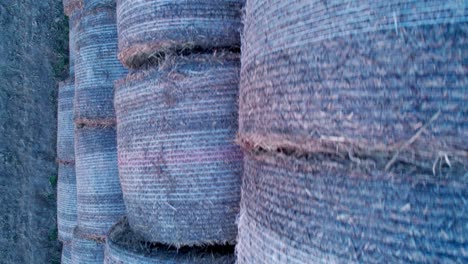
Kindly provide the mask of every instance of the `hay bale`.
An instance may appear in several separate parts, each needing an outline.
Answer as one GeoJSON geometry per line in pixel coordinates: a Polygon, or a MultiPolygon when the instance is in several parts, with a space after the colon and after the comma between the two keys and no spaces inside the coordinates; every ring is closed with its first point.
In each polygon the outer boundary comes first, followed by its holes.
{"type": "Polygon", "coordinates": [[[71,242],[67,243],[64,243],[62,247],[61,264],[71,264],[72,262],[71,255],[72,247],[71,242]]]}
{"type": "Polygon", "coordinates": [[[117,5],[117,15],[119,34],[119,57],[123,64],[129,67],[137,67],[151,58],[156,54],[174,50],[180,50],[201,49],[210,50],[218,48],[240,47],[241,11],[245,0],[174,0],[118,0],[117,5]]]}
{"type": "Polygon", "coordinates": [[[240,176],[242,172],[242,153],[234,143],[235,134],[237,130],[237,104],[239,63],[237,55],[225,54],[223,55],[195,55],[170,59],[159,70],[155,69],[135,73],[116,85],[115,104],[117,116],[119,171],[129,221],[134,231],[149,241],[178,246],[191,245],[234,243],[237,231],[235,219],[239,209],[240,191],[240,176]]]}
{"type": "Polygon", "coordinates": [[[80,22],[76,34],[76,68],[75,82],[76,86],[75,99],[75,122],[80,125],[80,120],[87,119],[103,119],[115,117],[113,106],[113,82],[126,75],[126,71],[117,59],[117,33],[115,17],[115,10],[100,8],[82,12],[80,22]]]}
{"type": "Polygon", "coordinates": [[[84,233],[77,227],[74,232],[74,237],[72,243],[72,264],[102,264],[104,260],[104,245],[103,241],[98,240],[94,240],[88,239],[86,234],[84,233]]]}
{"type": "Polygon", "coordinates": [[[100,8],[113,8],[115,13],[116,1],[114,0],[82,0],[83,2],[83,6],[85,10],[90,10],[100,8]]]}
{"type": "Polygon", "coordinates": [[[57,156],[59,160],[65,161],[74,161],[75,157],[74,150],[74,134],[73,111],[73,102],[74,98],[75,86],[73,81],[69,81],[63,82],[59,84],[58,98],[57,137],[57,156]]]}
{"type": "Polygon", "coordinates": [[[76,130],[76,165],[77,187],[77,203],[78,225],[83,233],[87,235],[91,238],[103,238],[114,223],[125,214],[125,208],[123,202],[121,188],[119,182],[117,163],[116,136],[115,128],[94,128],[84,127],[76,130]]]}
{"type": "Polygon", "coordinates": [[[70,77],[74,82],[75,78],[75,67],[76,47],[76,39],[75,39],[77,27],[79,24],[79,20],[81,16],[81,12],[82,11],[78,10],[72,13],[69,18],[69,71],[69,75],[70,77]]]}
{"type": "Polygon", "coordinates": [[[222,264],[235,263],[234,246],[212,246],[200,248],[194,247],[186,247],[179,249],[160,244],[149,244],[139,239],[137,235],[132,232],[128,223],[127,219],[123,219],[112,228],[106,241],[105,260],[104,264],[131,264],[135,263],[144,264],[156,263],[173,264],[213,264],[217,263],[222,264]]]}
{"type": "Polygon", "coordinates": [[[61,242],[67,243],[71,241],[73,237],[73,230],[77,224],[77,201],[75,165],[59,164],[58,174],[57,193],[57,215],[58,237],[61,242]]]}
{"type": "Polygon", "coordinates": [[[467,212],[468,190],[467,171],[462,167],[448,169],[445,174],[435,176],[431,173],[406,164],[399,166],[398,170],[388,173],[348,162],[338,157],[311,155],[298,158],[279,154],[247,154],[245,160],[237,252],[238,263],[428,263],[465,263],[468,259],[468,224],[468,210],[467,212]]]}
{"type": "Polygon", "coordinates": [[[289,1],[260,1],[247,1],[243,45],[240,102],[240,138],[246,146],[259,145],[267,149],[292,148],[306,152],[334,152],[339,149],[358,155],[367,155],[370,150],[381,150],[395,152],[407,142],[414,147],[400,152],[399,158],[408,162],[419,154],[431,164],[440,152],[467,162],[468,128],[468,106],[467,102],[468,72],[466,66],[466,38],[468,27],[468,13],[463,1],[451,0],[411,1],[405,0],[383,1],[311,1],[307,0],[289,1]]]}
{"type": "Polygon", "coordinates": [[[83,5],[83,0],[63,0],[64,13],[68,16],[71,16],[72,13],[77,10],[81,9],[83,5]]]}

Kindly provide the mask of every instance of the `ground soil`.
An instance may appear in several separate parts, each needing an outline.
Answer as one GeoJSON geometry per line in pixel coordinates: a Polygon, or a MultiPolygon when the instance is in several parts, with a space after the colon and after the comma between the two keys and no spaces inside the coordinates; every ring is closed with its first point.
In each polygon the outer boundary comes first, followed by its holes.
{"type": "Polygon", "coordinates": [[[0,0],[0,7],[0,260],[0,264],[60,263],[60,244],[57,240],[56,217],[56,193],[55,189],[57,173],[56,156],[56,135],[57,83],[67,76],[67,21],[63,14],[61,0],[0,0]]]}

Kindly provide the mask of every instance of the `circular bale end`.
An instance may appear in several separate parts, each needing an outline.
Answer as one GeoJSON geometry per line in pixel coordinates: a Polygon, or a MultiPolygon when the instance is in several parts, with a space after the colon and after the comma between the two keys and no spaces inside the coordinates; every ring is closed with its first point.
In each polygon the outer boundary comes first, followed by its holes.
{"type": "Polygon", "coordinates": [[[59,160],[74,160],[75,156],[74,151],[74,134],[73,111],[73,103],[74,99],[75,87],[73,81],[68,81],[59,84],[58,99],[57,134],[57,156],[59,160]]]}
{"type": "Polygon", "coordinates": [[[72,264],[72,260],[71,255],[72,257],[71,251],[72,253],[72,247],[71,242],[67,243],[63,243],[62,250],[61,260],[61,264],[72,264]]]}
{"type": "Polygon", "coordinates": [[[239,64],[238,54],[199,55],[185,57],[169,58],[157,69],[136,72],[116,84],[115,103],[117,119],[119,167],[120,177],[129,221],[134,231],[148,241],[157,242],[175,246],[234,243],[237,231],[235,220],[239,210],[240,190],[240,180],[242,172],[242,154],[239,148],[234,142],[237,129],[237,104],[239,64]]]}
{"type": "Polygon", "coordinates": [[[380,171],[335,157],[315,155],[294,157],[278,154],[247,154],[245,160],[238,242],[236,250],[238,263],[424,263],[439,263],[444,262],[463,263],[468,260],[466,249],[468,232],[466,203],[468,196],[468,183],[466,179],[466,168],[446,168],[447,172],[442,178],[419,168],[401,164],[391,172],[380,171]]]}
{"type": "Polygon", "coordinates": [[[102,264],[104,261],[104,240],[94,240],[90,239],[77,227],[74,231],[74,237],[72,243],[72,264],[102,264]]]}
{"type": "Polygon", "coordinates": [[[467,115],[468,111],[467,96],[468,76],[466,66],[466,37],[468,29],[466,6],[462,1],[432,1],[429,7],[427,2],[398,0],[386,5],[376,1],[338,1],[331,6],[325,1],[312,4],[309,0],[287,2],[247,1],[243,42],[239,120],[239,135],[250,144],[262,144],[266,148],[276,148],[268,145],[275,142],[284,148],[290,146],[308,152],[320,150],[333,153],[338,146],[344,149],[356,150],[362,154],[369,149],[384,149],[395,151],[407,142],[415,148],[402,150],[399,159],[409,162],[412,155],[421,155],[432,161],[436,158],[433,154],[439,151],[464,161],[468,165],[466,148],[468,142],[467,115]]]}
{"type": "Polygon", "coordinates": [[[167,264],[223,264],[235,263],[234,246],[223,246],[191,247],[176,248],[161,244],[154,244],[145,242],[132,231],[125,217],[110,230],[106,243],[105,264],[131,264],[135,263],[144,264],[156,263],[167,264]]]}
{"type": "Polygon", "coordinates": [[[82,12],[79,25],[75,33],[76,44],[75,79],[76,88],[75,97],[75,104],[74,119],[94,119],[115,118],[113,102],[114,81],[125,76],[126,71],[117,58],[117,32],[115,16],[115,10],[103,8],[99,8],[82,12]]]}
{"type": "Polygon", "coordinates": [[[211,50],[218,48],[225,48],[240,47],[240,34],[242,26],[241,19],[241,12],[244,0],[224,0],[212,1],[208,0],[170,1],[124,0],[118,0],[117,5],[117,15],[119,34],[119,57],[123,64],[129,67],[137,67],[149,60],[156,54],[184,50],[198,49],[211,50]]]}
{"type": "Polygon", "coordinates": [[[115,128],[88,127],[84,127],[75,130],[76,144],[76,166],[77,188],[77,202],[78,224],[82,232],[92,237],[96,237],[100,238],[104,237],[112,225],[125,214],[125,208],[123,201],[118,172],[117,163],[116,136],[115,128]]]}
{"type": "Polygon", "coordinates": [[[57,215],[58,237],[61,242],[67,243],[71,241],[73,237],[73,231],[77,224],[77,204],[76,181],[75,166],[73,165],[59,164],[58,174],[57,193],[57,215]]]}
{"type": "Polygon", "coordinates": [[[63,0],[64,13],[68,16],[70,16],[77,10],[81,9],[83,6],[83,0],[63,0]]]}

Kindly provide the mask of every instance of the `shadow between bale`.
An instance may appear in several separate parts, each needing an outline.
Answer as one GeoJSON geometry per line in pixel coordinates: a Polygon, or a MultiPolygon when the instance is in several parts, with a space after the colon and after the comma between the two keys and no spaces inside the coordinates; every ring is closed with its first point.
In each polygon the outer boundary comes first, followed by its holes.
{"type": "Polygon", "coordinates": [[[135,232],[147,241],[157,242],[180,247],[186,245],[202,245],[234,243],[237,229],[235,223],[239,208],[240,190],[240,178],[242,171],[242,153],[234,142],[237,125],[237,107],[239,56],[231,53],[221,54],[210,54],[168,58],[161,64],[160,68],[135,72],[116,84],[115,105],[117,116],[119,171],[129,222],[135,232]]]}
{"type": "Polygon", "coordinates": [[[448,168],[443,176],[434,176],[431,172],[406,164],[396,164],[392,172],[388,172],[363,166],[342,158],[317,154],[299,158],[279,153],[248,153],[245,159],[238,241],[236,250],[238,263],[429,263],[449,262],[462,263],[467,261],[468,210],[466,210],[468,194],[466,171],[463,166],[448,168]]]}
{"type": "Polygon", "coordinates": [[[235,263],[234,246],[218,246],[196,247],[188,247],[176,248],[166,245],[155,243],[144,242],[144,239],[132,232],[127,219],[125,218],[112,227],[108,235],[106,245],[105,260],[104,264],[130,264],[134,263],[145,264],[156,263],[175,264],[177,263],[186,264],[216,263],[223,264],[235,263]]]}
{"type": "Polygon", "coordinates": [[[244,0],[224,0],[212,1],[208,0],[170,1],[121,0],[117,0],[117,15],[119,35],[119,58],[125,66],[136,68],[162,53],[170,53],[176,51],[197,49],[206,50],[212,50],[216,48],[225,48],[240,47],[241,15],[244,0]]]}

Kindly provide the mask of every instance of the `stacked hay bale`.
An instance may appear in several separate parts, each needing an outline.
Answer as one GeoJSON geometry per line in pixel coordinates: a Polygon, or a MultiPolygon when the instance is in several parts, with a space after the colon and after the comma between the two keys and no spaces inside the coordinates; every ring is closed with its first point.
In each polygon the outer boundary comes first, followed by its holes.
{"type": "Polygon", "coordinates": [[[238,263],[464,263],[468,261],[468,213],[467,209],[468,193],[468,120],[466,51],[468,26],[467,5],[462,1],[413,1],[403,0],[381,1],[327,1],[247,0],[241,74],[239,141],[247,153],[245,160],[237,254],[238,263]]]}
{"type": "Polygon", "coordinates": [[[74,59],[75,55],[74,44],[74,39],[77,19],[81,5],[81,1],[74,0],[63,0],[65,14],[69,16],[69,39],[70,47],[69,80],[59,84],[58,103],[57,159],[59,166],[57,188],[57,214],[58,236],[59,240],[63,243],[62,256],[62,263],[71,263],[71,244],[73,236],[73,231],[77,224],[76,178],[75,169],[74,134],[73,111],[73,106],[75,89],[74,76],[74,59]]]}
{"type": "Polygon", "coordinates": [[[125,75],[126,71],[119,62],[117,58],[117,31],[115,13],[115,7],[107,5],[109,1],[90,1],[84,0],[76,32],[76,52],[75,81],[76,85],[74,107],[75,140],[77,190],[77,227],[74,232],[74,237],[72,245],[72,257],[73,263],[103,263],[104,241],[107,233],[112,225],[125,214],[125,209],[118,177],[115,120],[115,114],[113,106],[113,82],[125,75]]]}
{"type": "Polygon", "coordinates": [[[238,54],[232,51],[239,45],[241,23],[240,18],[243,1],[235,0],[209,1],[203,0],[181,1],[142,1],[118,0],[117,11],[119,35],[119,59],[133,71],[123,80],[116,83],[115,101],[120,180],[122,187],[128,220],[118,223],[112,230],[107,241],[106,263],[234,263],[233,250],[237,232],[235,221],[239,210],[242,154],[234,142],[237,129],[237,101],[240,63],[238,54]],[[144,242],[142,249],[136,241],[144,242]]]}

